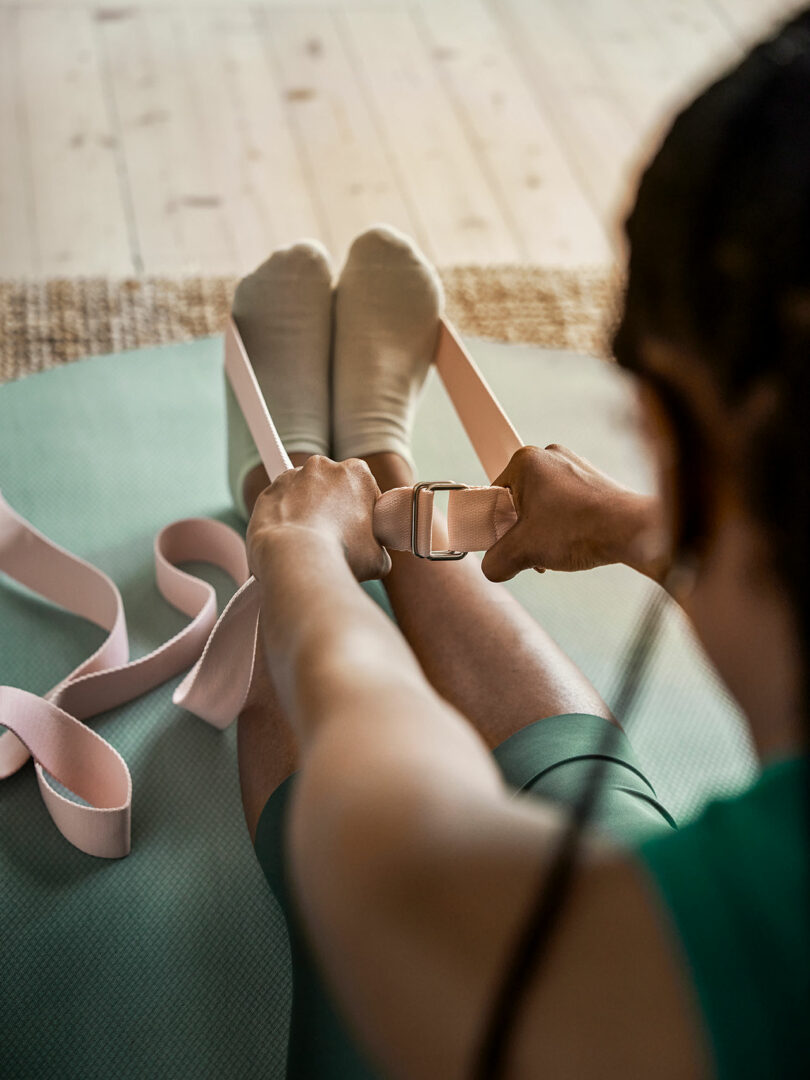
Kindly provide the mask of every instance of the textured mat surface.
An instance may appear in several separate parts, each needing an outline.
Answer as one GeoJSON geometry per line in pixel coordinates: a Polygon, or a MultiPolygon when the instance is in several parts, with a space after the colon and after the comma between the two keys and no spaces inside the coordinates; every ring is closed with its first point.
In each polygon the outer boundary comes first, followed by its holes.
{"type": "MultiPolygon", "coordinates": [[[[228,277],[144,278],[123,279],[54,279],[40,283],[0,279],[0,382],[83,357],[160,344],[188,341],[222,331],[237,279],[228,277]]],[[[565,270],[526,266],[454,267],[440,271],[447,295],[448,313],[462,332],[502,341],[516,341],[588,351],[601,351],[604,341],[603,325],[608,321],[616,286],[611,273],[596,269],[565,270]]]]}
{"type": "MultiPolygon", "coordinates": [[[[72,849],[57,833],[41,803],[31,765],[0,785],[0,879],[3,891],[0,1076],[79,1079],[140,1077],[246,1079],[282,1076],[289,984],[286,940],[278,911],[255,861],[241,817],[233,730],[222,734],[171,706],[171,684],[94,722],[125,756],[133,774],[133,854],[120,862],[96,861],[72,849]]],[[[160,598],[153,581],[151,546],[155,530],[176,517],[199,514],[231,520],[224,476],[224,433],[219,339],[84,361],[0,388],[0,485],[9,501],[46,534],[109,571],[123,592],[135,655],[153,647],[182,623],[160,598]]],[[[742,783],[752,774],[752,757],[739,720],[674,613],[670,618],[629,732],[662,798],[682,818],[712,793],[742,783]]],[[[474,343],[474,352],[527,441],[564,441],[622,479],[643,485],[647,478],[637,443],[627,433],[631,416],[626,388],[614,367],[565,353],[474,343]]],[[[650,585],[621,567],[579,575],[523,575],[515,590],[610,699],[626,643],[650,585]]],[[[93,648],[101,633],[0,579],[0,681],[44,692],[93,648]]],[[[435,383],[424,398],[416,450],[422,478],[483,479],[447,402],[435,383]]]]}

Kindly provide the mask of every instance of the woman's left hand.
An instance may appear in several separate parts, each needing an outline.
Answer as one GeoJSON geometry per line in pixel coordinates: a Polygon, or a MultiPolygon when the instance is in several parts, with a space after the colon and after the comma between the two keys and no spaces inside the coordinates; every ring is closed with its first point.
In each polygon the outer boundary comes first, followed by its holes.
{"type": "Polygon", "coordinates": [[[246,540],[249,566],[253,574],[260,579],[263,564],[275,544],[317,537],[340,546],[355,577],[360,581],[384,577],[391,568],[390,556],[373,535],[373,510],[380,491],[366,463],[356,459],[336,463],[325,457],[313,455],[302,467],[285,471],[259,496],[249,523],[246,540]]]}

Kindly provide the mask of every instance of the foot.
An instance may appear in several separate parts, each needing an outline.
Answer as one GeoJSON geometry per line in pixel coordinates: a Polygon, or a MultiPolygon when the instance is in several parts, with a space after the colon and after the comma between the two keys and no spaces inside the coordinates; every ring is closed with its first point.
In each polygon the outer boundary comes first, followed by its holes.
{"type": "MultiPolygon", "coordinates": [[[[289,454],[330,454],[329,373],[332,301],[332,270],[326,250],[315,241],[303,241],[273,253],[263,264],[239,283],[233,300],[233,315],[282,442],[289,454]]],[[[246,487],[255,488],[260,467],[259,456],[229,384],[226,382],[229,481],[235,504],[245,518],[248,514],[246,487]]]]}
{"type": "Polygon", "coordinates": [[[332,426],[335,459],[395,453],[413,469],[410,447],[416,403],[435,351],[443,300],[442,288],[437,274],[411,240],[388,226],[376,226],[356,238],[352,246],[336,287],[334,329],[332,426]]]}

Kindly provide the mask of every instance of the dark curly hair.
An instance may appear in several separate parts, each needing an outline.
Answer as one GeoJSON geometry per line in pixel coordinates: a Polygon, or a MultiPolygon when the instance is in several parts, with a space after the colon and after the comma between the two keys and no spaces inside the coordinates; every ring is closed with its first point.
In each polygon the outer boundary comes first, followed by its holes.
{"type": "MultiPolygon", "coordinates": [[[[730,407],[741,406],[764,388],[770,405],[747,446],[742,467],[748,508],[769,538],[772,562],[791,601],[802,642],[805,705],[810,704],[810,9],[803,10],[679,113],[641,180],[636,201],[625,225],[630,254],[626,292],[612,347],[617,361],[653,385],[670,417],[678,444],[679,504],[675,557],[685,558],[698,553],[708,538],[712,460],[708,440],[688,395],[645,363],[643,344],[652,340],[668,345],[708,374],[719,397],[730,407]]],[[[531,911],[492,1009],[474,1074],[482,1080],[502,1076],[511,1034],[529,979],[544,962],[574,877],[580,835],[591,814],[602,775],[597,765],[565,832],[540,896],[531,911]]],[[[649,643],[657,632],[660,597],[656,598],[638,630],[619,696],[623,705],[632,700],[649,643]]],[[[810,831],[810,782],[807,806],[810,831]]]]}
{"type": "MultiPolygon", "coordinates": [[[[732,408],[766,387],[774,404],[749,445],[744,464],[747,507],[769,537],[774,566],[790,598],[804,646],[805,698],[810,701],[810,475],[805,471],[810,465],[810,9],[804,9],[679,113],[656,156],[643,174],[635,205],[625,224],[630,253],[623,314],[614,337],[614,353],[619,363],[649,378],[639,346],[646,339],[657,339],[680,349],[709,373],[721,399],[732,408]]],[[[689,403],[659,384],[679,438],[682,494],[679,545],[682,551],[699,547],[706,533],[709,456],[689,403]]]]}

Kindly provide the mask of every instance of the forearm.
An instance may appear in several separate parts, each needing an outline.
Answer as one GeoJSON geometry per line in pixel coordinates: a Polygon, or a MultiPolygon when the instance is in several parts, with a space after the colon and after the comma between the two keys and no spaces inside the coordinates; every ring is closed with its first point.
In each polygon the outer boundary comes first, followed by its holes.
{"type": "Polygon", "coordinates": [[[372,694],[376,685],[391,680],[418,686],[422,674],[414,658],[394,626],[358,586],[337,543],[305,528],[285,531],[264,550],[257,571],[261,592],[262,626],[262,647],[282,704],[304,746],[313,737],[319,725],[329,717],[330,706],[343,705],[349,696],[372,694]]]}
{"type": "Polygon", "coordinates": [[[393,761],[398,772],[421,769],[425,752],[431,757],[431,773],[444,767],[452,771],[459,752],[466,758],[468,766],[488,784],[496,774],[484,745],[468,723],[446,704],[428,683],[419,664],[396,626],[358,586],[338,545],[305,530],[296,530],[269,547],[258,570],[262,599],[262,648],[282,705],[296,731],[305,764],[317,741],[327,739],[332,754],[339,743],[350,747],[354,759],[374,762],[378,770],[393,761]]]}
{"type": "Polygon", "coordinates": [[[288,825],[288,869],[298,909],[320,959],[353,1015],[376,1016],[369,1004],[391,1018],[387,986],[380,987],[380,969],[394,973],[408,1001],[420,999],[424,977],[404,971],[400,953],[404,943],[433,971],[434,934],[411,924],[411,911],[429,914],[428,887],[441,886],[447,850],[456,844],[457,830],[481,843],[490,831],[488,811],[510,803],[489,753],[470,725],[431,689],[397,629],[357,585],[338,548],[316,542],[303,534],[269,550],[262,566],[256,566],[262,590],[263,647],[283,704],[299,735],[301,758],[288,825]]]}
{"type": "Polygon", "coordinates": [[[400,849],[404,826],[412,844],[435,839],[437,806],[460,794],[465,798],[500,795],[504,788],[491,756],[473,727],[441,698],[430,685],[397,627],[358,586],[339,547],[303,530],[290,534],[267,549],[257,570],[262,594],[262,648],[281,704],[296,733],[300,755],[294,814],[293,861],[317,878],[324,873],[331,878],[329,894],[333,899],[356,878],[351,856],[364,852],[372,864],[380,863],[370,852],[400,849]]]}

